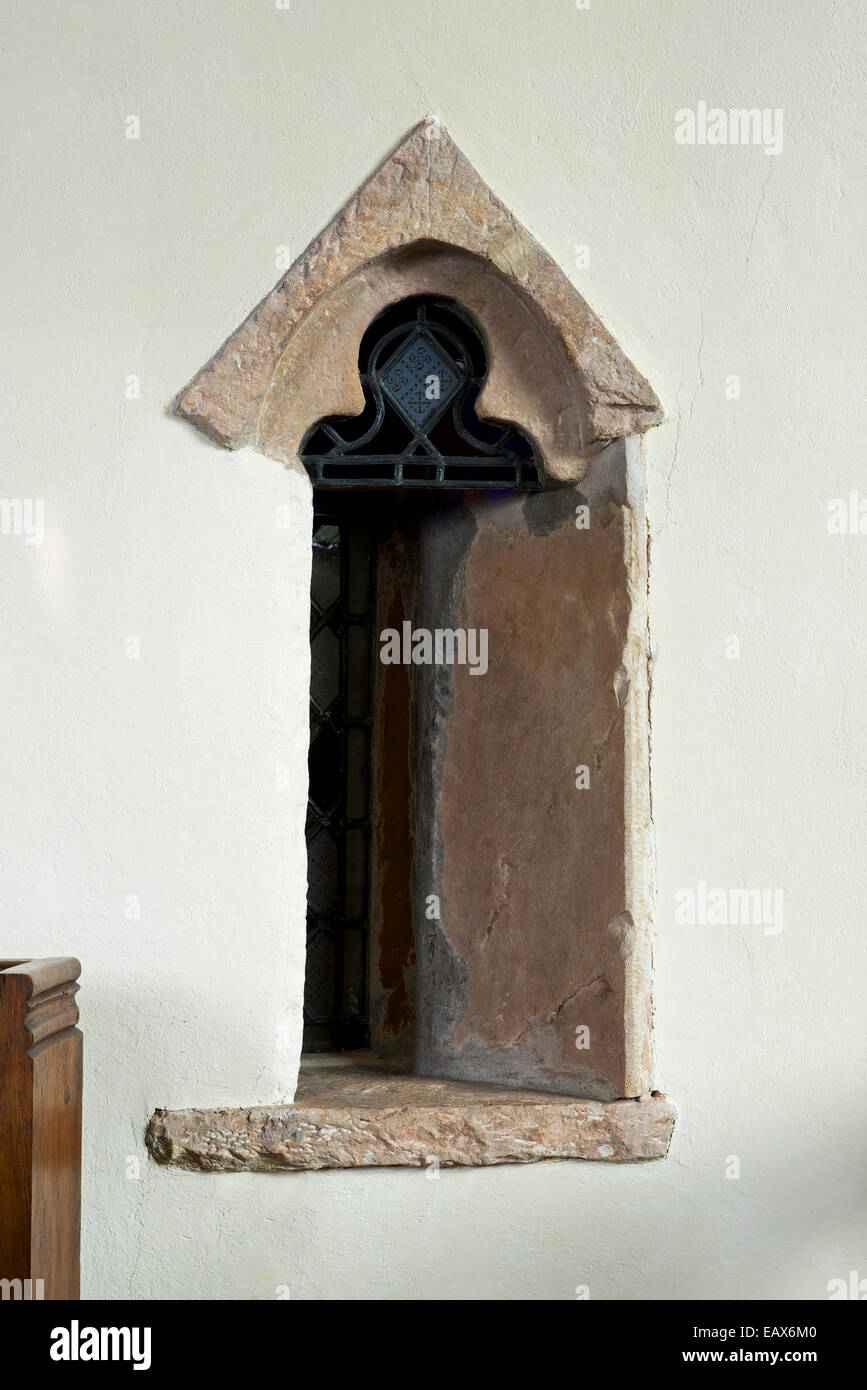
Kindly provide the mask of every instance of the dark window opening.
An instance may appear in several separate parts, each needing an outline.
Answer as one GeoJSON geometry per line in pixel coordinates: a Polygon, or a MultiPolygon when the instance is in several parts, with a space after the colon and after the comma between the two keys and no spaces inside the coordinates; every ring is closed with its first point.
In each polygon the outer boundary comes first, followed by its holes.
{"type": "Polygon", "coordinates": [[[308,859],[307,953],[304,1005],[304,1052],[362,1049],[370,1045],[369,975],[374,651],[377,547],[400,512],[411,528],[435,509],[459,507],[465,490],[496,492],[539,491],[540,468],[531,437],[512,425],[479,420],[475,409],[488,367],[482,335],[467,314],[453,301],[414,297],[392,306],[375,318],[362,339],[358,363],[367,406],[359,417],[323,419],[307,433],[300,453],[315,487],[311,596],[311,658],[309,792],[306,834],[308,859]],[[365,489],[426,489],[439,495],[393,493],[389,504],[365,489]]]}
{"type": "Polygon", "coordinates": [[[358,368],[367,404],[359,417],[330,417],[315,424],[302,441],[301,457],[316,488],[411,487],[477,489],[537,490],[540,486],[537,454],[531,438],[515,426],[478,419],[475,406],[487,371],[487,359],[481,333],[468,314],[455,302],[419,296],[407,299],[386,310],[373,320],[361,342],[358,368]]]}
{"type": "Polygon", "coordinates": [[[371,747],[375,554],[370,524],[343,511],[317,505],[314,516],[311,594],[311,661],[309,791],[306,834],[308,857],[307,956],[304,1011],[304,1051],[328,1051],[367,1047],[369,1039],[367,973],[370,828],[370,751],[371,747]]]}

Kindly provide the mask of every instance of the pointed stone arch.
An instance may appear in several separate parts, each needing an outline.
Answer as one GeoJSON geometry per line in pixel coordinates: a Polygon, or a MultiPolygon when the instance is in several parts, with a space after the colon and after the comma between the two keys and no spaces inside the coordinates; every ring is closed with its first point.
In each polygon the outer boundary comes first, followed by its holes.
{"type": "MultiPolygon", "coordinates": [[[[657,396],[558,265],[497,198],[441,125],[427,120],[417,125],[314,241],[178,397],[175,411],[229,450],[249,445],[289,462],[299,432],[311,422],[309,410],[318,410],[326,372],[332,407],[350,414],[361,408],[354,350],[373,312],[409,293],[451,293],[479,316],[494,346],[490,377],[481,407],[502,418],[538,399],[538,389],[515,393],[542,346],[545,371],[533,371],[536,386],[548,380],[557,390],[540,412],[547,424],[540,439],[552,477],[580,478],[581,462],[613,440],[644,432],[663,418],[657,396]],[[527,325],[528,352],[513,340],[516,317],[527,325]],[[505,313],[513,327],[503,336],[495,328],[505,313]],[[511,337],[513,362],[502,362],[511,337]],[[317,363],[317,381],[310,381],[309,363],[317,363]]],[[[532,421],[515,420],[533,430],[532,421]]]]}

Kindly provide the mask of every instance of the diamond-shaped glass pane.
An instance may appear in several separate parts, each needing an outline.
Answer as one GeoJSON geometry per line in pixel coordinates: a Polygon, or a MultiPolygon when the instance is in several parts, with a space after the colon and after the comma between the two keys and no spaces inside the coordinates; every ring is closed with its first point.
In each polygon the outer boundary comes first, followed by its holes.
{"type": "Polygon", "coordinates": [[[428,339],[415,333],[380,375],[382,386],[404,416],[416,430],[421,430],[439,416],[460,385],[457,369],[428,339]]]}
{"type": "Polygon", "coordinates": [[[332,938],[325,931],[317,931],[308,937],[305,982],[305,1007],[308,1015],[317,1020],[328,1020],[332,1017],[334,1004],[335,953],[332,938]]]}
{"type": "Polygon", "coordinates": [[[321,829],[308,844],[308,906],[314,912],[324,915],[333,910],[336,904],[338,895],[338,884],[337,879],[338,861],[337,848],[333,837],[328,830],[321,829]]]}
{"type": "Polygon", "coordinates": [[[311,741],[308,760],[311,797],[322,812],[328,812],[340,801],[342,793],[341,776],[341,746],[339,736],[330,724],[325,723],[317,730],[311,741]]]}
{"type": "Polygon", "coordinates": [[[327,710],[337,698],[340,692],[340,645],[338,637],[328,628],[322,628],[311,644],[311,696],[321,710],[327,710]]]}
{"type": "Polygon", "coordinates": [[[329,608],[338,598],[340,590],[340,539],[339,528],[333,525],[323,524],[314,530],[311,592],[314,603],[322,610],[329,608]]]}

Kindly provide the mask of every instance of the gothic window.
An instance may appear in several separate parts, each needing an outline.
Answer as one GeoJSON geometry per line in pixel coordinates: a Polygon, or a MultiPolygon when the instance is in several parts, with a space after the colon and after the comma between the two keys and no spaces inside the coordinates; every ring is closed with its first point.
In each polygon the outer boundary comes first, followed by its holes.
{"type": "Polygon", "coordinates": [[[356,418],[326,418],[313,426],[302,443],[301,457],[316,487],[443,487],[459,489],[539,488],[534,446],[528,436],[516,428],[478,419],[475,408],[488,366],[481,335],[469,316],[455,302],[419,296],[404,300],[377,316],[362,340],[358,367],[365,394],[365,410],[356,418]]]}
{"type": "MultiPolygon", "coordinates": [[[[641,436],[663,418],[657,396],[565,273],[485,184],[443,128],[426,121],[411,132],[180,394],[175,410],[225,449],[253,448],[290,469],[293,527],[309,480],[313,491],[307,956],[303,1014],[305,1051],[355,1053],[353,1058],[310,1057],[302,1066],[295,1109],[265,1114],[265,1168],[420,1162],[436,1148],[437,1108],[451,1081],[482,1085],[449,1093],[442,1150],[447,1163],[544,1157],[647,1158],[665,1153],[674,1116],[670,1103],[652,1091],[651,914],[646,527],[641,436]],[[490,1107],[490,1086],[532,1089],[531,1138],[497,1099],[498,1139],[474,1106],[490,1107]],[[423,1142],[407,1134],[405,1097],[424,1108],[423,1142]],[[357,1144],[346,1143],[357,1095],[364,1111],[357,1144]],[[538,1093],[572,1099],[566,1113],[538,1093]],[[553,1128],[540,1146],[536,1121],[553,1128]]],[[[158,1135],[189,1127],[185,1113],[159,1119],[158,1135]]],[[[301,973],[291,984],[293,1027],[302,1019],[301,973]]],[[[303,885],[292,883],[293,931],[300,932],[303,885]]],[[[215,1120],[204,1113],[200,1127],[210,1167],[215,1120]]],[[[256,1166],[233,1147],[226,1166],[256,1166]]],[[[291,637],[301,639],[307,614],[295,613],[291,637]]],[[[246,1137],[252,1111],[231,1120],[246,1137]]]]}

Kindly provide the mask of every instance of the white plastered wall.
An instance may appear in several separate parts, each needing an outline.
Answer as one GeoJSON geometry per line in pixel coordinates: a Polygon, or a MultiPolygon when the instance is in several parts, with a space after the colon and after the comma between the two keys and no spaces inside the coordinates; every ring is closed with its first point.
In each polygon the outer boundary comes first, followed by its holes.
{"type": "Polygon", "coordinates": [[[5,6],[2,86],[9,199],[3,228],[4,428],[1,495],[45,499],[46,537],[41,547],[2,535],[2,948],[7,955],[79,954],[86,1052],[84,1292],[94,1297],[273,1298],[281,1286],[297,1298],[570,1298],[581,1283],[596,1297],[824,1296],[828,1279],[867,1269],[863,1200],[865,730],[867,537],[827,535],[826,500],[867,486],[865,471],[865,86],[859,66],[867,21],[859,4],[595,0],[583,11],[568,0],[441,0],[434,6],[340,0],[189,0],[5,6]],[[661,395],[670,420],[647,441],[652,561],[654,806],[659,885],[655,950],[658,1080],[682,1112],[669,1160],[639,1167],[563,1164],[444,1174],[434,1183],[417,1171],[206,1177],[158,1170],[144,1160],[142,1129],[154,1106],[273,1101],[292,1091],[299,1027],[283,1003],[298,985],[303,908],[309,490],[305,480],[252,453],[226,454],[165,413],[174,394],[277,279],[276,248],[299,252],[400,136],[428,110],[440,116],[485,179],[558,259],[661,395]],[[785,149],[677,146],[673,112],[699,102],[784,109],[785,149]],[[785,928],[675,926],[675,894],[697,884],[785,889],[785,928]],[[127,116],[140,117],[141,139],[125,138],[127,116]],[[140,399],[124,396],[129,375],[140,377],[140,399]]]}

